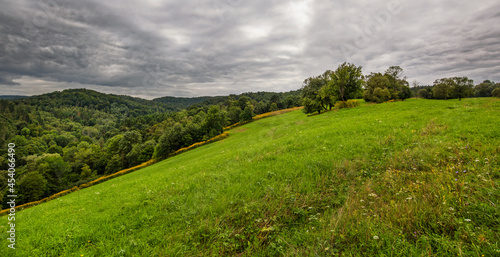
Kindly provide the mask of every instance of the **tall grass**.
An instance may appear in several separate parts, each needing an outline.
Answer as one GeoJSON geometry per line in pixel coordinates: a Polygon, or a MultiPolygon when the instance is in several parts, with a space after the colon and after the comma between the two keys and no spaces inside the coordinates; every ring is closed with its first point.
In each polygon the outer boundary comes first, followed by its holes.
{"type": "MultiPolygon", "coordinates": [[[[230,130],[231,136],[222,141],[197,148],[140,170],[16,213],[17,256],[313,256],[499,256],[499,205],[500,101],[488,98],[439,101],[417,99],[381,104],[363,104],[358,107],[308,117],[299,110],[250,123],[230,130]]],[[[10,254],[6,242],[0,249],[1,257],[10,254]]],[[[0,230],[7,231],[7,218],[1,217],[0,230]]]]}

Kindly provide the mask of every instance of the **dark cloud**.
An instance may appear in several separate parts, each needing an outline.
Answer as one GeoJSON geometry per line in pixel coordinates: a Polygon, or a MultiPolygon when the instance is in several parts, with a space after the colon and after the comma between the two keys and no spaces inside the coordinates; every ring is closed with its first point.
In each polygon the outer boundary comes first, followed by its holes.
{"type": "Polygon", "coordinates": [[[157,0],[135,1],[110,1],[28,0],[12,1],[0,0],[0,87],[5,94],[18,93],[27,95],[75,87],[86,87],[109,93],[119,93],[151,98],[167,95],[185,96],[218,95],[251,91],[286,91],[299,88],[305,77],[321,74],[325,69],[334,69],[342,62],[349,61],[362,66],[365,73],[383,71],[393,64],[402,66],[408,79],[428,84],[438,78],[449,76],[468,76],[479,82],[485,79],[499,81],[500,30],[498,26],[500,5],[492,1],[471,2],[463,1],[416,2],[399,0],[360,1],[254,1],[230,0],[194,1],[163,1],[157,0]]]}

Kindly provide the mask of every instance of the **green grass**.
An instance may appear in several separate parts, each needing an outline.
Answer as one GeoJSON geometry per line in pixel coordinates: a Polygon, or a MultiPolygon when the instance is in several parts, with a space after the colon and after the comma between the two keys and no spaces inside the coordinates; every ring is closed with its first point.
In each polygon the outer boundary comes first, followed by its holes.
{"type": "MultiPolygon", "coordinates": [[[[8,249],[6,239],[0,249],[0,256],[9,256],[14,252],[19,256],[310,256],[500,256],[499,234],[500,176],[500,101],[487,98],[439,101],[417,99],[374,105],[367,104],[351,109],[343,109],[309,117],[298,111],[256,121],[230,131],[231,136],[222,141],[198,148],[137,171],[20,212],[16,214],[16,250],[8,249]]],[[[0,217],[0,231],[7,231],[7,216],[0,217]]]]}

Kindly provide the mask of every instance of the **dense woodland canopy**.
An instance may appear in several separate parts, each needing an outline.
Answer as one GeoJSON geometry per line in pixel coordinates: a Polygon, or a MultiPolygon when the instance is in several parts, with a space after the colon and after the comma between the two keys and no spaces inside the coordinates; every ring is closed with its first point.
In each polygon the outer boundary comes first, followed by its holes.
{"type": "Polygon", "coordinates": [[[327,111],[340,104],[351,104],[350,99],[363,99],[368,102],[382,103],[391,100],[403,100],[413,96],[429,99],[460,99],[471,96],[480,97],[500,97],[500,84],[487,80],[475,86],[468,77],[458,77],[437,79],[432,86],[422,86],[415,82],[411,88],[400,66],[391,66],[383,73],[362,74],[362,67],[343,62],[335,71],[329,70],[318,76],[307,78],[300,90],[283,93],[259,92],[225,96],[186,98],[166,97],[148,100],[126,96],[105,94],[85,89],[73,89],[30,97],[9,96],[0,101],[0,144],[5,147],[0,148],[0,198],[5,197],[8,184],[8,166],[7,143],[14,143],[16,152],[16,184],[19,197],[18,204],[34,201],[105,175],[136,165],[154,158],[160,160],[179,149],[221,134],[224,127],[238,122],[251,120],[254,115],[302,105],[306,113],[327,111]]]}
{"type": "Polygon", "coordinates": [[[300,105],[299,92],[275,93],[262,92],[220,97],[182,98],[171,97],[147,100],[126,96],[110,95],[84,89],[72,89],[16,100],[0,100],[0,144],[4,146],[0,151],[0,197],[6,196],[8,173],[6,145],[14,142],[16,153],[16,184],[19,197],[18,204],[36,200],[89,181],[103,175],[113,173],[122,169],[134,166],[153,158],[161,159],[178,149],[207,139],[222,133],[222,128],[237,122],[251,119],[255,115],[271,111],[300,105]]]}

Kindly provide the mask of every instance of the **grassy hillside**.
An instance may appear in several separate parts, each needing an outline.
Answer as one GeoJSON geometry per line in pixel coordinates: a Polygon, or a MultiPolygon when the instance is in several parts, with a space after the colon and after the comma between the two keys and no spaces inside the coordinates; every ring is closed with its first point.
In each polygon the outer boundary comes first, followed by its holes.
{"type": "MultiPolygon", "coordinates": [[[[20,212],[16,214],[16,252],[18,256],[222,256],[227,255],[260,256],[328,256],[341,254],[345,256],[374,255],[401,256],[499,256],[500,180],[500,101],[487,98],[443,101],[412,99],[402,102],[368,105],[308,117],[299,111],[260,120],[231,130],[231,136],[222,141],[198,148],[143,169],[20,212]]],[[[7,240],[3,240],[0,256],[10,256],[13,251],[7,248],[7,240]]],[[[8,222],[6,216],[0,218],[0,230],[7,231],[8,222]]]]}

